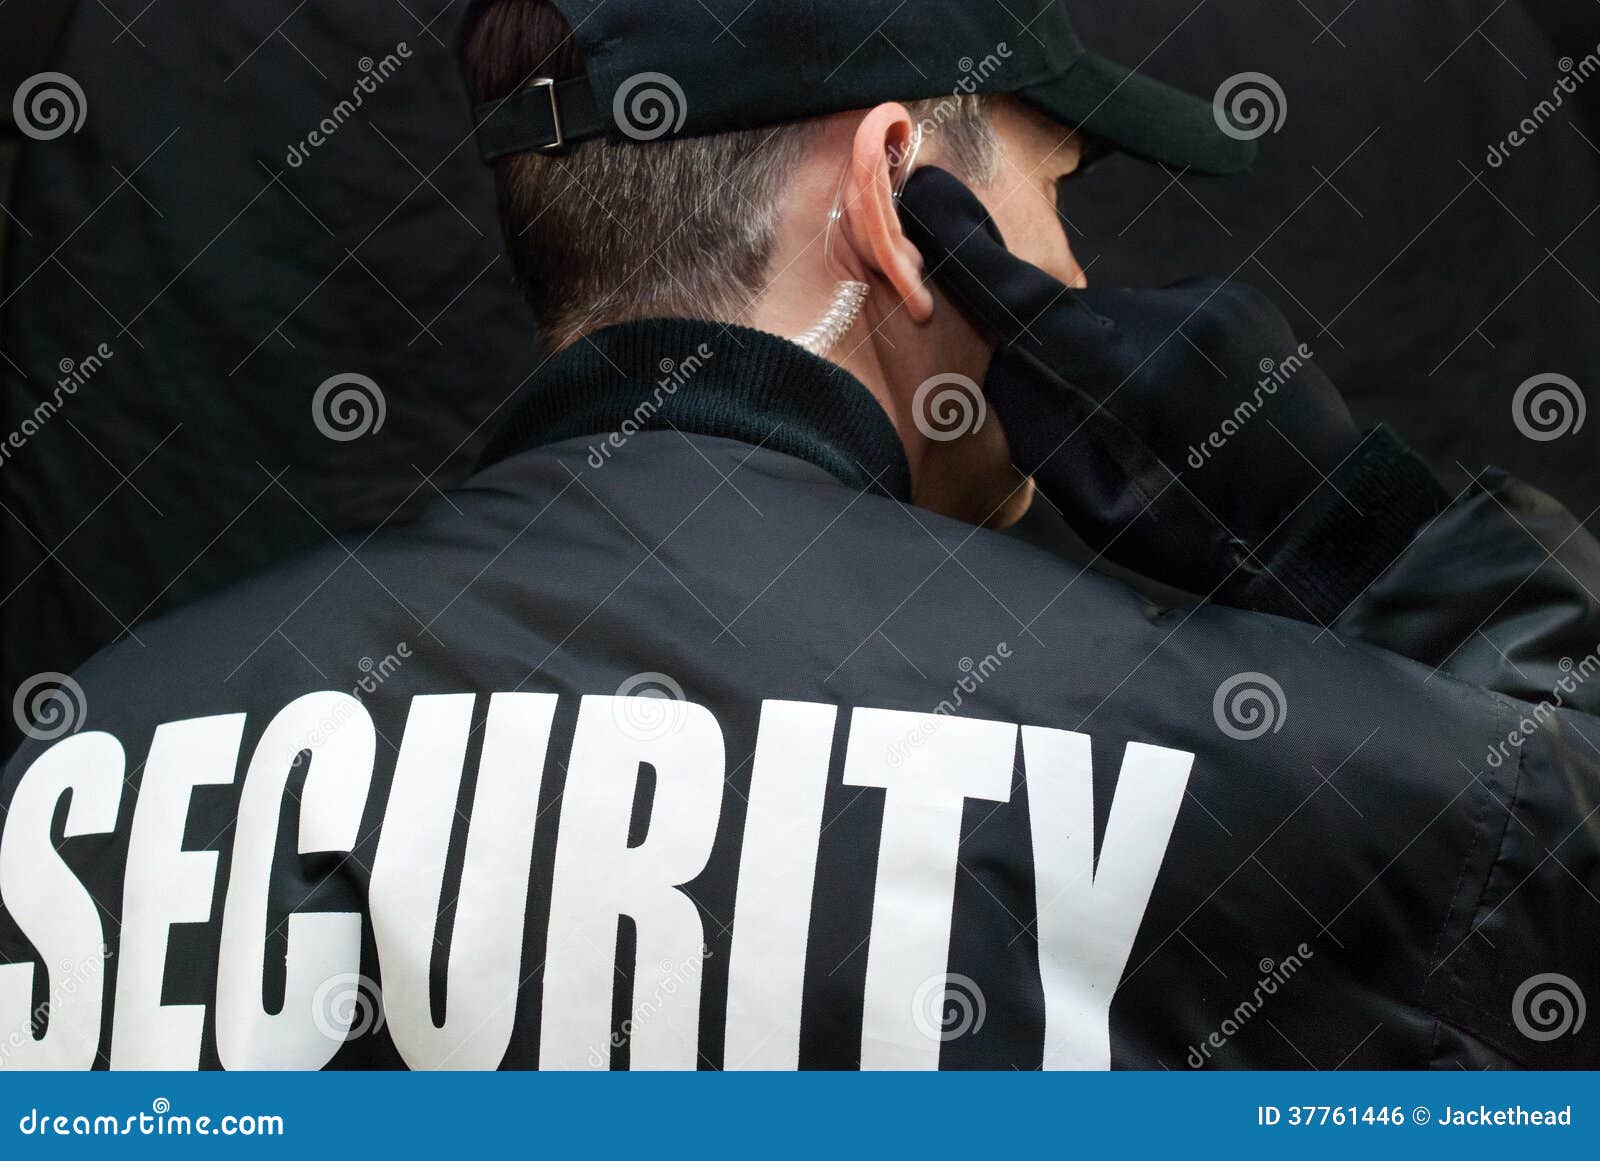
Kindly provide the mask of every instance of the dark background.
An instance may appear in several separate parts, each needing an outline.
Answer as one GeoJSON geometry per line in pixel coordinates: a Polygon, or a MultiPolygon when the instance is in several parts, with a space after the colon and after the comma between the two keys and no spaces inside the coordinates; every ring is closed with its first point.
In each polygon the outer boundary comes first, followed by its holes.
{"type": "MultiPolygon", "coordinates": [[[[106,343],[114,355],[0,471],[0,693],[39,672],[67,670],[146,620],[324,538],[398,518],[465,476],[507,401],[536,364],[527,316],[508,284],[487,174],[473,159],[451,47],[463,0],[182,0],[24,1],[0,6],[0,202],[0,430],[14,432],[72,363],[106,343]],[[16,86],[45,67],[70,74],[85,90],[89,115],[80,133],[20,150],[9,123],[16,86]],[[379,382],[388,407],[383,429],[355,443],[330,441],[314,425],[311,398],[326,378],[351,371],[379,382]],[[286,154],[353,89],[364,57],[381,58],[403,40],[414,55],[329,142],[293,168],[286,154]]],[[[1210,183],[1114,158],[1064,204],[1077,249],[1097,284],[1167,282],[1202,270],[1239,277],[1274,294],[1366,422],[1389,421],[1457,484],[1492,461],[1550,490],[1586,518],[1600,506],[1599,418],[1556,443],[1529,441],[1511,421],[1515,389],[1534,374],[1565,373],[1592,394],[1600,377],[1600,77],[1593,80],[1500,169],[1485,157],[1556,86],[1559,59],[1600,51],[1600,2],[1566,0],[1070,0],[1081,33],[1096,49],[1209,97],[1232,74],[1263,71],[1284,87],[1288,117],[1249,178],[1210,183]]]]}
{"type": "MultiPolygon", "coordinates": [[[[71,5],[70,0],[31,0],[28,4],[0,5],[0,93],[6,97],[0,106],[0,205],[7,204],[6,195],[20,148],[20,138],[12,123],[12,95],[27,77],[47,66],[51,48],[71,5]]],[[[6,213],[0,213],[0,257],[4,254],[8,221],[6,213]]]]}

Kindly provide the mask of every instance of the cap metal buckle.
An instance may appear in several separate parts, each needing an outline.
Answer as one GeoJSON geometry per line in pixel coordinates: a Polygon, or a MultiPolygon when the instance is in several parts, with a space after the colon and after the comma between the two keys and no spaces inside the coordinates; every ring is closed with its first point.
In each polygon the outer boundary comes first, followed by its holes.
{"type": "Polygon", "coordinates": [[[550,103],[552,125],[555,133],[555,142],[537,148],[539,153],[559,153],[565,150],[566,140],[556,90],[556,81],[551,78],[535,78],[528,87],[532,89],[542,88],[547,91],[550,103]]]}

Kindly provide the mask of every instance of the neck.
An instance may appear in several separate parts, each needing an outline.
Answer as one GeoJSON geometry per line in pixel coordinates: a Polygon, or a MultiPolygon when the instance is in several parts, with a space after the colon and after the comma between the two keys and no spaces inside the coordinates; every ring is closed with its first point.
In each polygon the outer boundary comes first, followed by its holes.
{"type": "Polygon", "coordinates": [[[589,437],[589,466],[597,471],[637,433],[669,431],[730,439],[810,462],[854,489],[874,492],[905,503],[912,500],[910,472],[898,434],[874,396],[842,369],[776,337],[736,325],[662,317],[613,326],[588,335],[545,363],[523,388],[482,458],[492,464],[529,449],[589,437]]]}
{"type": "MultiPolygon", "coordinates": [[[[1005,528],[1022,518],[1033,498],[1032,484],[1015,470],[997,418],[988,414],[981,426],[954,439],[933,439],[927,432],[948,430],[938,422],[945,413],[935,406],[938,390],[918,398],[920,389],[935,378],[982,384],[995,348],[953,305],[942,301],[932,323],[916,324],[897,306],[885,312],[881,305],[889,297],[881,284],[875,285],[859,320],[825,357],[864,384],[889,418],[904,447],[911,474],[913,503],[963,522],[1005,528]]],[[[790,339],[811,328],[826,309],[837,287],[805,287],[795,296],[765,296],[750,312],[746,325],[790,339]]],[[[957,386],[950,397],[969,415],[984,405],[968,391],[957,386]]]]}

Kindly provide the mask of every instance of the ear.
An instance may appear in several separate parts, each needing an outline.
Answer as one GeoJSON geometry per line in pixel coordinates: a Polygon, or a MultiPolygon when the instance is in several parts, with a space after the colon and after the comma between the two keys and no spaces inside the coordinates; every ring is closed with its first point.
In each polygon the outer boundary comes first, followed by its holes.
{"type": "Polygon", "coordinates": [[[924,258],[903,232],[893,191],[903,166],[909,164],[917,130],[909,111],[902,104],[886,103],[871,110],[861,122],[854,137],[851,164],[845,187],[843,226],[858,257],[870,271],[885,280],[904,303],[910,317],[920,324],[930,320],[934,311],[934,296],[923,280],[924,258]]]}

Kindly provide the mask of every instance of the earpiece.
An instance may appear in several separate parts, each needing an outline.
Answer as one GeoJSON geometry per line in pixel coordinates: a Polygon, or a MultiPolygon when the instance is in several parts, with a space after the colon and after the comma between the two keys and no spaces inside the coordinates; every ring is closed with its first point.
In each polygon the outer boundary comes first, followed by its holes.
{"type": "MultiPolygon", "coordinates": [[[[842,279],[836,284],[834,296],[827,311],[817,323],[793,341],[817,357],[826,357],[855,325],[864,307],[870,286],[854,279],[842,279]]],[[[824,245],[824,260],[833,266],[835,236],[844,212],[844,198],[849,176],[849,167],[841,178],[833,205],[828,216],[824,245]]],[[[901,198],[924,141],[924,132],[920,124],[915,127],[913,137],[895,176],[893,194],[896,201],[901,198]]]]}

